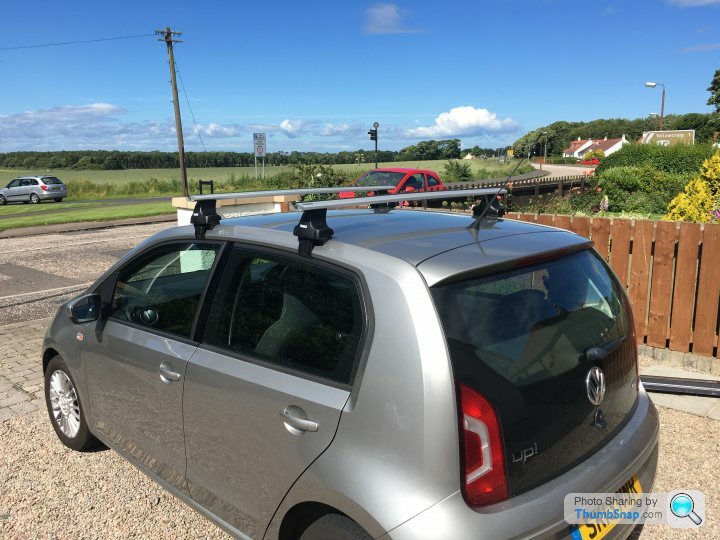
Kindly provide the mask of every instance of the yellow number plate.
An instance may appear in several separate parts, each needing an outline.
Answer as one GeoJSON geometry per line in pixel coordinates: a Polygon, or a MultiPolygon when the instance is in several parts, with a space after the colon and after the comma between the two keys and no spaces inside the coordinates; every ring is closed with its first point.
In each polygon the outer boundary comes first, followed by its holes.
{"type": "MultiPolygon", "coordinates": [[[[615,525],[614,523],[606,523],[598,522],[596,523],[584,524],[578,525],[576,530],[573,531],[572,536],[573,539],[592,540],[601,540],[612,530],[615,525]]],[[[618,493],[625,494],[642,494],[642,489],[638,478],[634,476],[618,490],[618,493]]],[[[607,510],[612,510],[612,507],[608,507],[607,510]]]]}

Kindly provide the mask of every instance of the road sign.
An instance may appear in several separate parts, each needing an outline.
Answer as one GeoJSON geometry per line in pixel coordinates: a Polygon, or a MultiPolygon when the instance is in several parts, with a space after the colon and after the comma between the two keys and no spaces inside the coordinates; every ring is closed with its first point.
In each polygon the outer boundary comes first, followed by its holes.
{"type": "Polygon", "coordinates": [[[253,133],[253,139],[254,153],[255,157],[260,157],[264,158],[266,155],[266,133],[253,133]]]}
{"type": "Polygon", "coordinates": [[[644,132],[640,141],[643,144],[659,144],[664,146],[668,146],[678,144],[694,144],[695,140],[695,130],[676,130],[654,131],[644,132]]]}

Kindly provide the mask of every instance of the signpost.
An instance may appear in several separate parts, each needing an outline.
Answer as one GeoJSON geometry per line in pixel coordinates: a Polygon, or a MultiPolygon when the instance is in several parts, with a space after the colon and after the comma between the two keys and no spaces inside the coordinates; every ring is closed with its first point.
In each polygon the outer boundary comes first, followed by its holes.
{"type": "Polygon", "coordinates": [[[674,130],[654,131],[644,132],[640,141],[643,144],[659,144],[664,146],[668,146],[678,144],[694,144],[695,140],[695,130],[688,129],[690,130],[674,130]]]}
{"type": "Polygon", "coordinates": [[[265,179],[265,160],[267,147],[266,146],[266,133],[253,133],[253,143],[255,163],[256,180],[258,176],[257,161],[258,157],[262,158],[262,178],[265,179]]]}

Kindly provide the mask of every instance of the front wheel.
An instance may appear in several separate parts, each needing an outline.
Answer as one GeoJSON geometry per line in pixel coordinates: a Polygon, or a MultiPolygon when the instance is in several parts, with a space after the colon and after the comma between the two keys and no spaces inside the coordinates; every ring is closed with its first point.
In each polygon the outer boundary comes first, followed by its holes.
{"type": "Polygon", "coordinates": [[[337,514],[327,514],[311,524],[300,536],[300,540],[370,540],[373,538],[366,531],[355,522],[343,515],[337,514]]]}
{"type": "Polygon", "coordinates": [[[2,195],[0,195],[0,206],[7,204],[7,202],[6,198],[2,195]]]}
{"type": "Polygon", "coordinates": [[[38,204],[40,201],[40,199],[38,195],[34,193],[33,192],[30,196],[30,203],[34,204],[38,204]]]}
{"type": "Polygon", "coordinates": [[[90,431],[88,427],[83,407],[78,394],[76,385],[63,359],[59,356],[55,356],[48,364],[45,374],[45,395],[48,412],[54,429],[58,437],[63,444],[71,449],[81,451],[88,450],[98,445],[98,441],[90,431]]]}

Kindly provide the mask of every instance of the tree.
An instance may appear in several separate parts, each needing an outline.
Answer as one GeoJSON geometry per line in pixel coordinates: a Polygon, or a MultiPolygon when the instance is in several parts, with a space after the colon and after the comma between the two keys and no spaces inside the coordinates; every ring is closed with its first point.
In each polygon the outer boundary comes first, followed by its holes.
{"type": "Polygon", "coordinates": [[[707,105],[714,106],[716,112],[720,112],[720,68],[715,73],[710,85],[707,89],[710,93],[710,97],[707,102],[707,105]]]}

